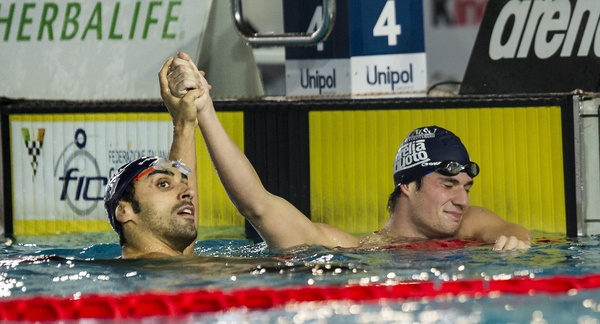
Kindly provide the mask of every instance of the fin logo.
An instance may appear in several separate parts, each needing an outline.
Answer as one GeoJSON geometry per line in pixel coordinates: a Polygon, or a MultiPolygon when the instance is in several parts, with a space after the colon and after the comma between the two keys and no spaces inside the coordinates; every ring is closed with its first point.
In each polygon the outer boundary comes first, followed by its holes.
{"type": "Polygon", "coordinates": [[[526,58],[532,55],[540,59],[546,59],[559,54],[560,57],[586,57],[593,53],[596,57],[600,57],[600,7],[597,0],[509,0],[499,13],[490,37],[489,56],[492,60],[526,58]]]}
{"type": "Polygon", "coordinates": [[[37,137],[34,141],[31,137],[30,130],[27,128],[23,128],[21,129],[26,149],[28,150],[28,154],[30,158],[30,162],[33,172],[33,178],[36,175],[39,162],[38,161],[38,157],[40,156],[43,145],[45,134],[45,128],[39,128],[37,131],[37,137]]]}
{"type": "Polygon", "coordinates": [[[61,184],[61,191],[59,201],[66,203],[70,209],[78,215],[83,216],[92,214],[97,208],[103,200],[105,187],[108,182],[108,177],[102,174],[96,158],[89,152],[85,149],[88,136],[85,130],[80,128],[75,131],[73,142],[68,144],[64,149],[54,166],[54,175],[61,184]]]}

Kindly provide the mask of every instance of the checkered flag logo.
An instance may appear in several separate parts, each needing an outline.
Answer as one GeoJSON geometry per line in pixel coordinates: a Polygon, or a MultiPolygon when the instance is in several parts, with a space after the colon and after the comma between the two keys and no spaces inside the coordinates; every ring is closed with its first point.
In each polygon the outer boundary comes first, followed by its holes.
{"type": "Polygon", "coordinates": [[[45,128],[39,128],[37,131],[37,136],[36,140],[32,140],[30,133],[28,128],[22,128],[22,134],[25,142],[25,146],[28,150],[28,154],[30,157],[30,163],[32,167],[34,177],[36,175],[38,163],[38,156],[40,155],[43,144],[45,132],[45,128]]]}

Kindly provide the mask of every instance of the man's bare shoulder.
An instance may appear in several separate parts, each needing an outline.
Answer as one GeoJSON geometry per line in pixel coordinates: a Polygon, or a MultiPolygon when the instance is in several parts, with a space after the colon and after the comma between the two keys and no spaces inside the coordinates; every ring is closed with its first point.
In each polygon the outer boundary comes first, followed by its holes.
{"type": "Polygon", "coordinates": [[[515,246],[523,246],[527,245],[526,243],[531,242],[531,233],[522,226],[505,220],[491,210],[478,206],[469,206],[464,215],[460,226],[455,236],[458,238],[472,238],[491,243],[497,243],[498,239],[502,237],[509,238],[514,236],[514,238],[525,243],[519,244],[515,246]]]}

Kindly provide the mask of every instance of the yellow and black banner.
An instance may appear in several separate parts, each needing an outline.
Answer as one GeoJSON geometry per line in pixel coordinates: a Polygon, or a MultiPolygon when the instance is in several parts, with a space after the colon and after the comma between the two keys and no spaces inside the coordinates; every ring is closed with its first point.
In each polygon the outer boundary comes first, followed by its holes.
{"type": "MultiPolygon", "coordinates": [[[[393,160],[402,140],[414,128],[431,125],[444,127],[459,136],[469,151],[471,159],[479,164],[482,170],[470,192],[471,204],[483,206],[533,231],[576,235],[575,165],[573,111],[571,97],[557,95],[538,97],[491,97],[337,100],[245,101],[215,101],[219,117],[232,139],[245,151],[268,191],[288,200],[314,221],[326,223],[356,234],[369,233],[383,227],[389,215],[386,208],[388,197],[393,189],[393,160]]],[[[101,199],[107,180],[119,165],[145,154],[168,154],[172,133],[170,118],[161,102],[153,101],[101,102],[6,101],[2,104],[3,186],[6,235],[39,235],[86,231],[110,231],[101,199]]],[[[244,220],[227,197],[207,153],[201,135],[197,132],[199,218],[203,237],[217,236],[228,228],[245,228],[248,238],[259,240],[258,235],[244,220]]]]}

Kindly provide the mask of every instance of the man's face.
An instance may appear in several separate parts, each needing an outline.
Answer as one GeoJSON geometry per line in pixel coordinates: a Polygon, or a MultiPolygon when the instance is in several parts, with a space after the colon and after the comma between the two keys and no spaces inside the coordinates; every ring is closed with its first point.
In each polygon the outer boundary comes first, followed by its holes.
{"type": "Polygon", "coordinates": [[[462,172],[455,176],[445,176],[434,172],[423,177],[421,188],[417,190],[414,182],[410,184],[411,188],[410,193],[410,213],[414,228],[419,232],[420,236],[427,238],[446,238],[452,236],[457,231],[464,213],[469,204],[469,198],[468,193],[474,181],[466,173],[462,172]]]}
{"type": "Polygon", "coordinates": [[[145,235],[151,235],[176,249],[185,248],[197,238],[197,227],[195,223],[196,216],[196,210],[193,204],[194,192],[188,187],[188,177],[174,167],[163,170],[154,170],[134,182],[135,192],[140,208],[140,213],[136,215],[137,229],[145,232],[145,235]]]}

